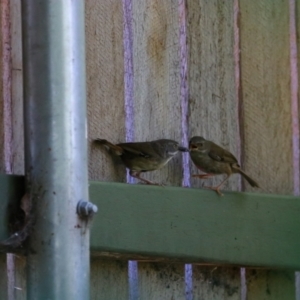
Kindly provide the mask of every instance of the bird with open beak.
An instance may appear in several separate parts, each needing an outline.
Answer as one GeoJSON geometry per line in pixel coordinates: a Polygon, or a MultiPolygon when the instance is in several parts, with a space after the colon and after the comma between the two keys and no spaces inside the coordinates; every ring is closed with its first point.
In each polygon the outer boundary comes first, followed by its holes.
{"type": "Polygon", "coordinates": [[[221,186],[225,183],[232,174],[237,173],[241,174],[248,182],[252,187],[259,187],[258,183],[246,174],[240,167],[237,160],[233,154],[214,143],[199,136],[195,136],[190,139],[189,144],[189,150],[191,159],[198,169],[206,173],[204,174],[195,174],[191,176],[205,179],[213,176],[222,174],[226,174],[226,178],[216,187],[205,187],[215,191],[221,196],[223,195],[220,191],[221,186]]]}

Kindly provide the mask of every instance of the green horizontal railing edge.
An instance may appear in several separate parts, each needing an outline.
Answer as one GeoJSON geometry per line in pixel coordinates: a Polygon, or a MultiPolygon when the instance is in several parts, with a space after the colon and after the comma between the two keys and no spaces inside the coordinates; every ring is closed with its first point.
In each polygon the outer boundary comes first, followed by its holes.
{"type": "MultiPolygon", "coordinates": [[[[90,182],[90,200],[98,206],[98,213],[94,216],[91,227],[91,250],[94,255],[128,259],[142,259],[167,260],[184,262],[276,268],[300,270],[300,198],[291,196],[230,192],[225,192],[224,197],[220,197],[211,191],[202,189],[171,187],[163,187],[102,182],[90,182]]],[[[0,231],[0,240],[6,239],[9,235],[7,223],[9,211],[18,204],[24,192],[24,176],[0,175],[0,194],[1,198],[0,207],[1,220],[0,231]]]]}
{"type": "Polygon", "coordinates": [[[300,269],[300,199],[292,196],[273,195],[233,192],[225,192],[223,198],[209,190],[190,188],[148,186],[101,182],[90,182],[90,200],[98,206],[99,211],[93,222],[91,236],[91,250],[98,252],[109,252],[121,254],[133,259],[143,256],[148,257],[168,258],[185,262],[224,264],[262,267],[300,269]]]}

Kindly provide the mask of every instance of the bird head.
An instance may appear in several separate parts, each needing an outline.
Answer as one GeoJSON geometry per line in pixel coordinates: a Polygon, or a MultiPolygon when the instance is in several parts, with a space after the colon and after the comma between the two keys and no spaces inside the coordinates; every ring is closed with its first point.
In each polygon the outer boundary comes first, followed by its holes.
{"type": "Polygon", "coordinates": [[[202,137],[196,136],[195,136],[191,138],[189,142],[189,149],[192,153],[192,151],[205,152],[209,150],[209,141],[208,141],[202,137]]]}
{"type": "Polygon", "coordinates": [[[166,157],[172,157],[178,153],[178,151],[184,152],[188,152],[189,150],[186,148],[182,146],[180,146],[178,142],[171,140],[166,139],[162,139],[162,140],[155,141],[160,145],[160,147],[163,151],[166,157]]]}

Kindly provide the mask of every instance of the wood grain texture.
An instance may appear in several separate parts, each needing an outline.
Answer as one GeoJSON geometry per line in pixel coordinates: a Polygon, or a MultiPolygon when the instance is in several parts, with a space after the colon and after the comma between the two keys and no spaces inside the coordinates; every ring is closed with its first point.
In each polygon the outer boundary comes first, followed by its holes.
{"type": "Polygon", "coordinates": [[[185,300],[184,264],[149,263],[143,263],[139,262],[139,295],[140,299],[148,300],[153,299],[162,299],[185,300]]]}
{"type": "Polygon", "coordinates": [[[87,91],[89,150],[89,178],[94,180],[111,181],[125,181],[125,168],[119,164],[115,164],[110,154],[104,149],[91,143],[92,139],[103,138],[115,143],[125,141],[125,121],[124,98],[124,71],[123,38],[123,24],[122,1],[111,0],[107,1],[88,0],[86,2],[86,31],[87,83],[87,91]]]}
{"type": "MultiPolygon", "coordinates": [[[[105,1],[89,0],[85,2],[86,20],[87,96],[88,118],[89,174],[89,178],[94,180],[109,181],[125,181],[125,167],[113,158],[110,153],[101,147],[92,144],[92,140],[99,138],[106,139],[113,143],[125,142],[125,116],[124,93],[124,61],[123,38],[123,12],[122,1],[113,0],[105,1]]],[[[127,263],[109,262],[93,259],[91,262],[91,299],[116,300],[127,299],[128,293],[127,263]]]]}
{"type": "MultiPolygon", "coordinates": [[[[280,194],[293,194],[293,162],[292,139],[292,117],[291,113],[290,70],[289,11],[289,2],[281,0],[271,1],[254,1],[240,0],[240,12],[241,74],[244,131],[243,136],[244,166],[246,170],[256,178],[264,191],[280,194]]],[[[291,272],[288,276],[286,272],[259,271],[256,276],[251,276],[251,272],[247,271],[247,282],[248,300],[273,299],[295,299],[295,292],[294,276],[291,272]]],[[[246,185],[247,190],[251,189],[246,185]]]]}
{"type": "MultiPolygon", "coordinates": [[[[169,0],[149,0],[143,1],[137,0],[133,0],[133,56],[134,78],[134,104],[135,132],[134,137],[136,141],[155,140],[153,139],[166,138],[181,141],[180,75],[179,34],[179,25],[178,0],[167,1],[169,0]]],[[[158,182],[162,182],[168,185],[180,185],[182,177],[181,157],[179,153],[176,158],[169,162],[169,164],[160,170],[142,175],[152,180],[158,182]]]]}
{"type": "MultiPolygon", "coordinates": [[[[1,117],[0,141],[1,147],[0,168],[3,173],[24,174],[24,146],[23,123],[23,91],[22,68],[22,54],[21,15],[20,10],[21,6],[21,2],[16,0],[4,1],[1,4],[1,62],[1,96],[1,117]]],[[[23,265],[14,259],[14,255],[8,253],[7,257],[6,266],[1,260],[2,271],[7,272],[6,276],[3,272],[3,278],[2,283],[6,282],[5,286],[1,286],[2,293],[8,296],[0,298],[12,300],[21,299],[26,299],[26,290],[18,287],[27,285],[23,265]]]]}
{"type": "MultiPolygon", "coordinates": [[[[233,5],[234,1],[209,0],[187,0],[187,12],[188,16],[187,33],[188,49],[189,53],[188,64],[189,108],[189,136],[202,136],[221,145],[239,157],[239,128],[238,111],[235,87],[234,41],[234,12],[233,5]]],[[[192,186],[196,186],[216,184],[221,182],[222,178],[218,176],[214,179],[204,181],[197,179],[192,179],[192,186]]],[[[232,176],[223,189],[229,189],[238,190],[240,180],[239,176],[232,176]]],[[[191,170],[192,174],[199,173],[195,166],[191,166],[191,170]]]]}
{"type": "Polygon", "coordinates": [[[243,109],[244,137],[244,165],[246,170],[256,178],[264,191],[282,194],[292,194],[293,190],[292,133],[290,79],[289,18],[289,2],[284,0],[254,1],[240,0],[240,7],[241,12],[240,23],[241,58],[241,78],[243,109]]]}
{"type": "MultiPolygon", "coordinates": [[[[11,172],[11,145],[12,133],[11,102],[11,45],[11,32],[10,9],[10,1],[2,1],[0,8],[0,22],[1,26],[0,37],[0,94],[1,94],[0,101],[0,171],[2,174],[11,172]]],[[[11,255],[2,254],[0,261],[0,270],[1,274],[0,289],[0,298],[3,299],[13,300],[14,294],[14,282],[15,276],[14,263],[10,261],[11,255]]],[[[7,236],[7,220],[6,218],[2,220],[2,233],[7,236]]],[[[2,189],[6,187],[1,186],[2,189]]]]}
{"type": "Polygon", "coordinates": [[[128,278],[127,274],[128,270],[126,261],[104,261],[98,258],[92,258],[91,261],[91,277],[90,281],[91,289],[91,300],[124,300],[128,299],[128,278]]]}
{"type": "Polygon", "coordinates": [[[0,90],[1,94],[0,101],[0,118],[1,122],[0,129],[0,171],[3,173],[7,173],[11,172],[10,155],[11,142],[12,136],[11,113],[11,45],[11,33],[10,10],[10,1],[2,1],[1,6],[1,10],[0,19],[1,23],[0,40],[0,52],[1,57],[0,62],[0,90]]]}
{"type": "Polygon", "coordinates": [[[12,107],[11,111],[12,115],[12,139],[11,152],[12,173],[17,174],[24,175],[24,138],[23,105],[23,84],[22,61],[22,40],[21,17],[21,2],[17,0],[13,0],[9,2],[11,7],[10,6],[11,32],[11,43],[12,51],[11,55],[12,71],[11,101],[12,107]]]}
{"type": "Polygon", "coordinates": [[[238,268],[206,267],[194,265],[193,270],[193,281],[194,289],[193,293],[194,299],[200,299],[221,300],[225,299],[236,300],[240,300],[240,277],[239,279],[240,269],[238,268]]]}
{"type": "MultiPolygon", "coordinates": [[[[208,0],[187,0],[187,30],[188,56],[188,78],[189,100],[189,137],[196,136],[202,136],[219,144],[232,152],[239,159],[239,147],[240,149],[238,110],[235,86],[234,34],[234,1],[208,0]]],[[[193,277],[194,286],[193,293],[196,299],[240,299],[240,274],[238,269],[233,272],[231,268],[225,269],[203,268],[194,266],[193,277]],[[207,274],[213,274],[220,286],[216,287],[212,282],[207,279],[207,274]]],[[[191,186],[198,187],[205,185],[216,185],[221,182],[222,177],[218,176],[212,179],[207,180],[191,179],[191,186]]],[[[234,175],[224,186],[224,190],[240,190],[240,176],[234,175]]],[[[191,162],[190,166],[191,174],[201,173],[191,162]]]]}
{"type": "MultiPolygon", "coordinates": [[[[179,14],[177,0],[148,0],[144,1],[132,0],[133,34],[133,69],[134,77],[133,81],[134,125],[134,140],[139,141],[153,140],[163,138],[181,141],[181,112],[180,89],[179,14]]],[[[138,270],[138,282],[140,299],[183,299],[184,295],[184,265],[181,263],[181,280],[182,284],[179,289],[177,281],[172,279],[179,277],[176,273],[172,273],[172,266],[166,264],[161,268],[159,264],[155,265],[143,264],[138,270]],[[162,268],[165,268],[166,275],[159,280],[160,275],[164,272],[162,268]]],[[[168,185],[181,185],[182,177],[182,170],[181,155],[179,154],[160,170],[143,174],[145,178],[168,185]]]]}
{"type": "MultiPolygon", "coordinates": [[[[22,39],[21,16],[21,2],[17,0],[10,1],[11,38],[11,65],[12,69],[11,72],[12,76],[11,91],[11,127],[12,132],[11,147],[11,172],[14,174],[24,174],[24,169],[25,165],[24,160],[24,133],[23,110],[23,84],[22,61],[22,39]]],[[[27,282],[26,277],[26,263],[27,259],[24,257],[18,256],[13,255],[13,259],[10,259],[11,265],[9,265],[10,271],[14,272],[14,279],[12,273],[9,282],[9,289],[10,295],[14,295],[14,300],[23,300],[27,299],[26,290],[26,286],[27,282]]]]}

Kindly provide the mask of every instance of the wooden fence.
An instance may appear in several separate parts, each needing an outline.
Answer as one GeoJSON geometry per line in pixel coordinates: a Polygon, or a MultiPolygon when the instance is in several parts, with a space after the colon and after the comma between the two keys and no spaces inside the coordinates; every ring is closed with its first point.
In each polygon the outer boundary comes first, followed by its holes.
{"type": "MultiPolygon", "coordinates": [[[[292,0],[122,0],[86,0],[86,38],[89,154],[89,168],[90,180],[128,182],[124,167],[114,165],[111,157],[90,143],[94,138],[105,138],[113,142],[142,141],[163,138],[175,139],[187,144],[188,138],[195,135],[202,135],[226,147],[239,158],[245,170],[259,181],[262,188],[259,192],[292,195],[299,195],[299,170],[298,55],[300,27],[298,17],[300,13],[300,2],[292,0]]],[[[93,257],[91,261],[91,281],[92,299],[150,299],[218,299],[279,300],[300,299],[300,276],[292,271],[194,265],[185,265],[181,263],[133,262],[109,260],[93,257]]],[[[20,0],[1,0],[1,121],[1,172],[23,174],[22,72],[20,0]]],[[[0,299],[26,299],[25,257],[8,255],[7,264],[5,257],[1,256],[0,299]]],[[[167,185],[201,187],[202,181],[190,178],[190,173],[196,171],[186,156],[179,156],[162,169],[145,176],[150,179],[163,182],[167,185]]],[[[253,191],[248,185],[244,185],[238,176],[233,176],[224,189],[253,191]]]]}

